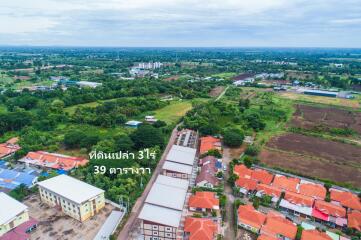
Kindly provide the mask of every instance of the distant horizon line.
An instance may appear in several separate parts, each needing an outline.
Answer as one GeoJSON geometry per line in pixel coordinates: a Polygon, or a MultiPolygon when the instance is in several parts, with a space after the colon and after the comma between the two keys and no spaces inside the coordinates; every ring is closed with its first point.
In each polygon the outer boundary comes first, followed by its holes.
{"type": "Polygon", "coordinates": [[[168,46],[164,47],[160,46],[118,46],[92,45],[87,46],[85,45],[14,45],[0,44],[0,47],[21,47],[44,48],[161,48],[165,49],[169,48],[182,48],[184,49],[189,48],[210,49],[208,48],[229,49],[245,49],[249,48],[258,49],[348,49],[361,50],[361,46],[359,47],[321,47],[315,46],[311,47],[299,46],[168,46]]]}

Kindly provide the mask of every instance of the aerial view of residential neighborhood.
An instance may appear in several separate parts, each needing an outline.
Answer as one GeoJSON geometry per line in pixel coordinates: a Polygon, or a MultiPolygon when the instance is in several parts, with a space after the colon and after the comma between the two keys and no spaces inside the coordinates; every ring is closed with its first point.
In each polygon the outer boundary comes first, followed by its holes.
{"type": "Polygon", "coordinates": [[[0,2],[0,240],[361,240],[361,1],[346,0],[341,4],[335,0],[325,1],[281,0],[225,1],[213,0],[203,4],[198,1],[129,0],[88,0],[65,1],[45,0],[29,1],[15,0],[0,2]]]}

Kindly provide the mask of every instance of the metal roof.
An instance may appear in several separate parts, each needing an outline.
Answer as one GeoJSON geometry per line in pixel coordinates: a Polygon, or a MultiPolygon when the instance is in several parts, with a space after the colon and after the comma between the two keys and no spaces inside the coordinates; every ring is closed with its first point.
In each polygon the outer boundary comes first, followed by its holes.
{"type": "Polygon", "coordinates": [[[0,214],[0,225],[7,223],[19,214],[26,210],[27,210],[27,206],[16,200],[6,194],[2,192],[0,192],[0,205],[1,209],[0,214]]]}
{"type": "Polygon", "coordinates": [[[139,215],[138,218],[141,219],[161,224],[169,226],[176,227],[176,228],[179,226],[182,214],[182,211],[166,208],[146,203],[145,202],[144,206],[139,215]]]}
{"type": "Polygon", "coordinates": [[[166,160],[178,163],[180,163],[188,165],[193,166],[196,154],[196,149],[181,146],[177,145],[173,145],[166,158],[166,160]]]}
{"type": "Polygon", "coordinates": [[[179,163],[167,161],[166,160],[163,166],[163,169],[172,171],[187,174],[191,174],[192,172],[192,166],[187,165],[179,163]]]}
{"type": "Polygon", "coordinates": [[[110,214],[93,240],[102,240],[109,239],[110,235],[112,235],[115,231],[117,227],[122,219],[124,214],[124,212],[118,211],[112,211],[111,214],[110,214]]]}
{"type": "Polygon", "coordinates": [[[47,189],[67,199],[76,203],[80,204],[104,192],[104,190],[95,187],[91,185],[81,181],[75,178],[65,175],[60,175],[37,183],[38,185],[47,189]]]}
{"type": "Polygon", "coordinates": [[[184,205],[187,190],[167,185],[159,184],[155,183],[151,189],[147,197],[146,202],[152,204],[178,210],[182,210],[184,205]]]}

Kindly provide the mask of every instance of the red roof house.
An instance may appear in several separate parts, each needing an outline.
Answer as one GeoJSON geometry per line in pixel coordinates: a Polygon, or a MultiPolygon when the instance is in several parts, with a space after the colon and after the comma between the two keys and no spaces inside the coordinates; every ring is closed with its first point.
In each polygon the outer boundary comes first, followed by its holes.
{"type": "Polygon", "coordinates": [[[304,183],[299,185],[299,193],[303,195],[312,197],[316,199],[321,199],[321,200],[325,199],[326,195],[326,191],[327,192],[325,187],[319,184],[308,183],[304,183]]]}
{"type": "Polygon", "coordinates": [[[258,184],[256,188],[257,192],[261,194],[261,195],[265,194],[266,195],[271,196],[278,199],[281,195],[282,191],[280,188],[274,186],[263,184],[258,184]]]}
{"type": "Polygon", "coordinates": [[[9,156],[16,152],[17,151],[21,149],[21,147],[15,143],[19,142],[18,141],[18,138],[12,138],[7,141],[7,142],[0,144],[0,158],[4,158],[9,156]]]}
{"type": "Polygon", "coordinates": [[[355,210],[357,210],[361,211],[361,205],[359,197],[357,195],[350,192],[343,191],[335,189],[330,189],[330,197],[332,201],[334,201],[338,202],[345,207],[355,210]]]}
{"type": "Polygon", "coordinates": [[[60,154],[44,152],[45,151],[39,151],[35,152],[30,152],[23,158],[18,161],[23,162],[28,164],[47,168],[56,169],[66,170],[66,171],[82,166],[84,166],[90,161],[86,159],[79,157],[73,157],[60,154]]]}
{"type": "Polygon", "coordinates": [[[235,183],[237,187],[239,187],[241,189],[240,191],[245,194],[249,191],[253,191],[256,190],[257,184],[257,182],[255,180],[241,177],[238,179],[237,179],[236,183],[235,183]]]}
{"type": "Polygon", "coordinates": [[[252,175],[253,170],[250,169],[245,166],[246,165],[241,164],[239,165],[235,165],[234,168],[234,174],[238,175],[239,177],[246,178],[250,179],[252,175]]]}
{"type": "Polygon", "coordinates": [[[304,230],[302,231],[301,240],[331,240],[333,239],[324,232],[322,232],[315,230],[304,230]]]}
{"type": "Polygon", "coordinates": [[[216,223],[214,223],[211,219],[199,218],[188,217],[185,219],[184,232],[189,236],[189,240],[211,240],[215,239],[216,236],[218,231],[218,227],[216,223]]]}
{"type": "Polygon", "coordinates": [[[333,204],[334,203],[327,202],[320,200],[316,200],[312,211],[312,216],[316,218],[320,219],[324,221],[332,222],[340,226],[343,226],[347,224],[346,215],[346,209],[341,206],[333,204]]]}
{"type": "Polygon", "coordinates": [[[257,180],[257,182],[259,182],[265,184],[271,184],[271,183],[273,179],[274,175],[269,173],[268,171],[260,169],[255,169],[251,174],[251,178],[257,180]]]}
{"type": "Polygon", "coordinates": [[[297,227],[295,224],[288,220],[282,215],[271,211],[267,216],[266,221],[266,222],[261,229],[261,234],[262,234],[279,239],[279,236],[287,237],[289,239],[295,239],[296,237],[297,231],[297,227]]]}
{"type": "Polygon", "coordinates": [[[264,223],[266,219],[266,215],[258,211],[251,205],[240,205],[238,209],[238,225],[253,232],[258,233],[264,223]]]}
{"type": "Polygon", "coordinates": [[[200,140],[200,154],[202,154],[206,153],[210,150],[217,149],[217,150],[221,150],[221,143],[220,139],[211,136],[207,136],[205,137],[201,137],[200,140]]]}
{"type": "Polygon", "coordinates": [[[290,191],[293,192],[297,192],[297,187],[300,182],[300,179],[296,178],[287,178],[286,176],[280,175],[276,175],[273,181],[272,185],[280,188],[284,190],[290,191]]]}
{"type": "Polygon", "coordinates": [[[190,209],[193,210],[201,209],[202,211],[213,210],[219,210],[219,200],[214,192],[196,192],[194,196],[193,194],[189,199],[189,204],[188,204],[190,209]]]}
{"type": "Polygon", "coordinates": [[[349,213],[348,214],[348,227],[351,228],[355,229],[359,231],[361,231],[361,212],[357,211],[353,211],[349,213]]]}

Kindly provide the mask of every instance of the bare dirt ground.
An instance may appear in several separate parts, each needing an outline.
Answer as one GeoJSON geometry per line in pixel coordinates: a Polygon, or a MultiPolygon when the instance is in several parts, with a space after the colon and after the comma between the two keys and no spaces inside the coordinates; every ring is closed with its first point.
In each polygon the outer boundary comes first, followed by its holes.
{"type": "Polygon", "coordinates": [[[275,166],[291,170],[300,174],[318,178],[329,179],[338,182],[347,182],[352,184],[357,187],[361,187],[361,148],[357,146],[309,136],[306,136],[298,134],[290,133],[272,138],[260,154],[260,160],[270,166],[275,166]]]}
{"type": "Polygon", "coordinates": [[[209,95],[212,97],[217,97],[224,91],[225,87],[223,86],[218,86],[214,88],[210,91],[209,95]]]}
{"type": "Polygon", "coordinates": [[[291,122],[291,125],[298,127],[307,129],[311,129],[321,125],[330,128],[349,128],[361,134],[361,112],[350,111],[342,109],[332,108],[326,108],[304,105],[296,105],[296,111],[291,122]]]}
{"type": "Polygon", "coordinates": [[[52,207],[40,202],[40,198],[36,193],[24,201],[24,204],[28,206],[30,216],[39,221],[37,230],[31,234],[31,240],[44,240],[42,239],[50,240],[92,240],[95,236],[111,212],[116,208],[111,205],[107,204],[98,214],[82,223],[66,215],[52,207]]]}

